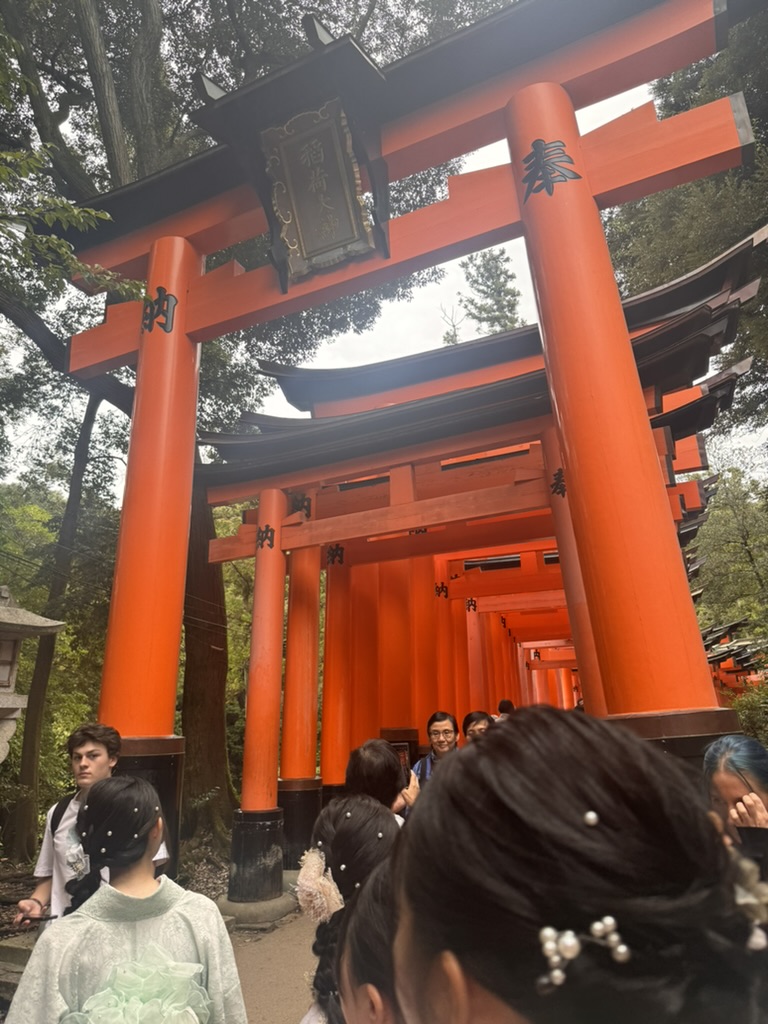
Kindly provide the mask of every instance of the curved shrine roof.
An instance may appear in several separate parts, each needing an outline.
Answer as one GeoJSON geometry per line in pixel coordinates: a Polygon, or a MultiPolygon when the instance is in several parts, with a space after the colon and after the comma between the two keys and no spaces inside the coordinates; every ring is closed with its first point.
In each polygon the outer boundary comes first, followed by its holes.
{"type": "MultiPolygon", "coordinates": [[[[320,369],[287,366],[275,362],[259,360],[260,371],[275,378],[288,401],[300,411],[312,411],[317,403],[393,391],[402,387],[489,367],[541,353],[539,326],[535,324],[475,341],[437,348],[395,359],[348,368],[320,369]]],[[[685,316],[696,313],[709,321],[708,303],[722,306],[724,297],[741,291],[749,281],[749,263],[753,249],[768,237],[768,229],[762,229],[703,266],[669,283],[628,299],[623,303],[627,325],[631,332],[663,322],[656,332],[656,349],[666,349],[672,342],[672,336],[692,327],[685,316]],[[669,334],[669,320],[678,320],[677,328],[669,334]]],[[[675,387],[682,386],[707,372],[708,363],[698,362],[694,365],[681,367],[675,387]]],[[[739,303],[752,297],[752,293],[738,294],[739,303]]],[[[731,340],[730,334],[720,345],[731,340]]],[[[735,329],[735,320],[729,330],[735,329]]],[[[648,380],[643,383],[661,383],[648,380]]]]}

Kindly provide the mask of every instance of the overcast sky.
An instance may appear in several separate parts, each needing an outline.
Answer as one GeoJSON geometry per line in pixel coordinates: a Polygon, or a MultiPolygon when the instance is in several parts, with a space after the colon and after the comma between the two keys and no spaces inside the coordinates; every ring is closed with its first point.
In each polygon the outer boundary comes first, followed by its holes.
{"type": "MultiPolygon", "coordinates": [[[[376,362],[438,347],[447,326],[443,320],[441,308],[449,311],[454,308],[458,318],[462,314],[457,302],[457,292],[467,290],[463,274],[456,260],[444,264],[445,276],[441,282],[416,290],[411,302],[385,303],[382,315],[372,330],[360,335],[349,332],[323,342],[310,366],[321,368],[345,367],[376,362]]],[[[580,111],[577,116],[582,134],[648,101],[651,93],[646,85],[580,111]]],[[[524,241],[519,238],[504,247],[512,258],[512,268],[517,276],[517,285],[522,294],[519,311],[527,323],[538,321],[528,267],[524,241]]],[[[469,156],[465,163],[465,171],[474,170],[507,162],[509,158],[506,142],[499,142],[469,156]]],[[[263,411],[273,415],[296,417],[302,415],[285,401],[280,391],[276,390],[264,403],[263,411]]],[[[473,323],[466,320],[458,332],[464,341],[477,336],[473,323]]]]}

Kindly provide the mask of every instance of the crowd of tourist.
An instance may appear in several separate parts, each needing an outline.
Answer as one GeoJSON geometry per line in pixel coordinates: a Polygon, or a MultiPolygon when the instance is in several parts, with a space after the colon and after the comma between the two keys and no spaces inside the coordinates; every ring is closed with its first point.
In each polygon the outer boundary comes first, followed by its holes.
{"type": "MultiPolygon", "coordinates": [[[[429,750],[407,772],[393,746],[372,738],[349,755],[345,795],[332,800],[319,815],[296,882],[299,904],[315,923],[313,1000],[301,1024],[768,1024],[768,855],[768,751],[745,736],[724,736],[707,748],[702,781],[686,764],[610,722],[547,707],[514,709],[505,702],[497,715],[474,711],[462,720],[463,748],[455,716],[439,710],[427,722],[429,750]]],[[[9,1011],[8,1024],[245,1024],[247,1019],[230,941],[214,903],[155,873],[164,833],[158,794],[147,782],[127,776],[113,777],[106,744],[81,782],[71,836],[80,856],[64,886],[69,904],[39,938],[9,1011]]],[[[50,918],[46,878],[19,908],[20,919],[50,918]]]]}

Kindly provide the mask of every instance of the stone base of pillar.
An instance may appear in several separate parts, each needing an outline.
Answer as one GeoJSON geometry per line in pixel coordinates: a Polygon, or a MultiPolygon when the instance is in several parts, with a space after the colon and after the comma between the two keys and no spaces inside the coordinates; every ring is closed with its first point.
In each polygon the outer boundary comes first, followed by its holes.
{"type": "Polygon", "coordinates": [[[726,708],[708,708],[687,710],[611,715],[605,720],[624,726],[643,738],[655,743],[667,753],[680,757],[700,769],[704,751],[708,745],[722,735],[742,732],[736,711],[726,708]]]}
{"type": "Polygon", "coordinates": [[[168,863],[163,868],[164,873],[173,878],[177,876],[181,803],[185,741],[183,737],[123,737],[121,744],[121,752],[114,775],[133,775],[144,779],[154,786],[160,798],[165,826],[166,841],[170,856],[168,863]]]}
{"type": "Polygon", "coordinates": [[[343,796],[346,792],[345,786],[341,784],[322,785],[322,806],[325,807],[333,798],[343,796]]]}
{"type": "Polygon", "coordinates": [[[234,903],[257,902],[276,899],[282,895],[283,883],[283,811],[280,807],[263,811],[234,811],[228,899],[234,903]]]}
{"type": "Polygon", "coordinates": [[[283,867],[286,871],[298,869],[300,859],[309,846],[314,823],[322,808],[322,780],[318,777],[304,779],[287,779],[278,781],[278,804],[284,813],[284,844],[283,867]]]}

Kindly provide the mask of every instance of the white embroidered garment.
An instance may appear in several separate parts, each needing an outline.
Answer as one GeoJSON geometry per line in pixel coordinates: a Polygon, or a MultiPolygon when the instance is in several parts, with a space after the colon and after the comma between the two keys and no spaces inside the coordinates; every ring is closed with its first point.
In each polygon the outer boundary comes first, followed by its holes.
{"type": "Polygon", "coordinates": [[[188,892],[163,876],[156,892],[145,899],[133,898],[104,884],[79,910],[53,923],[40,937],[22,977],[6,1019],[6,1024],[124,1024],[140,1021],[150,1024],[248,1024],[231,943],[217,906],[205,896],[188,892]]]}

